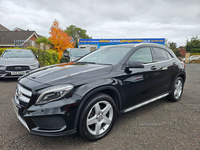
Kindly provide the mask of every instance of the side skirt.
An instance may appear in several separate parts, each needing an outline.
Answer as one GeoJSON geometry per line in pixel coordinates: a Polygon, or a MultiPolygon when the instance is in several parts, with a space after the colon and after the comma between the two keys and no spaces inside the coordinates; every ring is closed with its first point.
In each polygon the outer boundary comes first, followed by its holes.
{"type": "Polygon", "coordinates": [[[167,94],[164,94],[149,100],[134,106],[129,108],[124,111],[124,113],[131,111],[145,105],[160,99],[167,96],[168,94],[169,96],[169,93],[165,93],[167,94]]]}

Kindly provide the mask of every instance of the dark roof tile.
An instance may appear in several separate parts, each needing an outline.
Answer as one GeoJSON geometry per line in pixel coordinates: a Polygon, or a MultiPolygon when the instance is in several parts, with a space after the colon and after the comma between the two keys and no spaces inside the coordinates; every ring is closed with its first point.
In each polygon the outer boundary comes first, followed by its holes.
{"type": "Polygon", "coordinates": [[[34,33],[37,35],[35,32],[36,31],[22,31],[18,32],[10,31],[0,31],[0,45],[10,44],[14,44],[14,40],[26,40],[34,33]]]}

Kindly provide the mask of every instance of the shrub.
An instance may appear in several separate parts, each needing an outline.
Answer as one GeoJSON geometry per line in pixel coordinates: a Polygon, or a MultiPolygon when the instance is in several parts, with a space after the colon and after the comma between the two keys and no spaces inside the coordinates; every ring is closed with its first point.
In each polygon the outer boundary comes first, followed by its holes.
{"type": "Polygon", "coordinates": [[[0,48],[0,55],[4,52],[6,48],[0,48]]]}
{"type": "Polygon", "coordinates": [[[190,54],[191,56],[196,55],[200,55],[200,53],[192,53],[190,54]]]}
{"type": "Polygon", "coordinates": [[[25,49],[29,49],[32,50],[34,54],[38,56],[38,60],[40,63],[40,65],[41,67],[49,65],[57,64],[59,63],[58,54],[56,51],[49,49],[51,50],[45,50],[47,51],[36,49],[38,48],[32,47],[28,47],[25,49]]]}
{"type": "Polygon", "coordinates": [[[60,59],[60,63],[64,63],[69,62],[69,58],[62,56],[61,61],[60,59]]]}

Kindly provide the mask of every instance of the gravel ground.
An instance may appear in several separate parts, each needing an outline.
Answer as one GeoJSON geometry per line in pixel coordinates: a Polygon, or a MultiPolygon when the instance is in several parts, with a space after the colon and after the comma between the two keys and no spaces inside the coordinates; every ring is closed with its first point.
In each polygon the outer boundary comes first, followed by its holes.
{"type": "Polygon", "coordinates": [[[112,130],[104,139],[94,142],[89,142],[85,140],[78,135],[75,135],[63,137],[58,137],[54,138],[31,135],[25,127],[20,122],[17,118],[12,107],[11,99],[14,95],[16,84],[16,80],[11,79],[1,80],[0,81],[0,149],[76,149],[74,150],[87,149],[153,149],[151,150],[160,149],[200,149],[200,101],[200,64],[187,64],[186,67],[187,77],[186,82],[181,100],[177,103],[169,102],[164,98],[160,100],[142,107],[126,114],[119,116],[112,130]]]}

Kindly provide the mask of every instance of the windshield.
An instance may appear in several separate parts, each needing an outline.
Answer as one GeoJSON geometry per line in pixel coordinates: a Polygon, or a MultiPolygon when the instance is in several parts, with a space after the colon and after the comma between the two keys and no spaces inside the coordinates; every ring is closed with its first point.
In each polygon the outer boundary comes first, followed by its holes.
{"type": "Polygon", "coordinates": [[[84,49],[71,49],[70,53],[71,51],[71,57],[81,57],[85,55],[90,52],[90,50],[84,49]]]}
{"type": "Polygon", "coordinates": [[[116,64],[129,52],[131,48],[123,47],[116,47],[108,48],[109,47],[105,48],[99,49],[87,55],[80,59],[79,60],[78,62],[94,63],[101,64],[112,64],[112,65],[116,64]]]}
{"type": "Polygon", "coordinates": [[[34,58],[34,54],[30,51],[27,50],[27,51],[22,50],[24,51],[18,50],[6,50],[3,54],[3,56],[1,57],[6,58],[34,58]]]}

